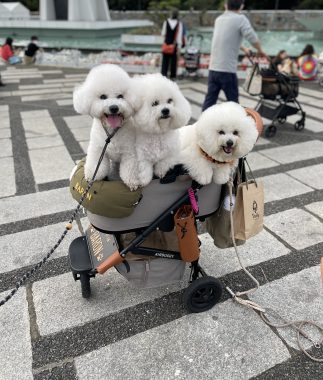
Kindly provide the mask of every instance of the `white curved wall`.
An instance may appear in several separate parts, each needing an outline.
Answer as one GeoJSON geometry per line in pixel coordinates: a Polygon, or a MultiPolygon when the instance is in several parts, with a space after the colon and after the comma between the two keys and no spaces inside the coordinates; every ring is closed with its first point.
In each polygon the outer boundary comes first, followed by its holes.
{"type": "MultiPolygon", "coordinates": [[[[68,0],[68,21],[110,21],[110,16],[108,4],[106,0],[68,0]]],[[[56,20],[55,8],[54,4],[55,0],[40,0],[40,16],[41,20],[56,20]]]]}

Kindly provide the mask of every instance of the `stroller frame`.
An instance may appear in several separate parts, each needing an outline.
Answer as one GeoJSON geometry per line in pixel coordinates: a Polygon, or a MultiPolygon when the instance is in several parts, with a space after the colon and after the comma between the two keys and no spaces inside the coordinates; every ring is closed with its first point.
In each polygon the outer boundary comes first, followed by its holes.
{"type": "Polygon", "coordinates": [[[274,99],[273,99],[269,99],[260,95],[260,98],[255,108],[255,110],[262,116],[273,121],[270,124],[265,126],[264,133],[266,137],[274,137],[277,131],[277,126],[283,125],[286,121],[288,116],[294,115],[300,112],[301,116],[299,120],[294,123],[294,129],[299,131],[304,129],[305,125],[306,114],[302,107],[296,98],[290,95],[289,95],[284,99],[278,96],[274,99]],[[275,106],[274,105],[275,100],[279,104],[275,106]],[[291,103],[297,107],[292,106],[291,103]],[[270,100],[273,102],[269,103],[270,100]]]}
{"type": "MultiPolygon", "coordinates": [[[[249,94],[253,96],[261,96],[255,108],[256,111],[263,117],[272,120],[270,124],[265,126],[265,130],[264,133],[266,137],[274,137],[277,131],[277,126],[285,124],[288,116],[294,115],[300,113],[300,119],[295,122],[294,125],[295,130],[299,131],[304,129],[305,125],[306,114],[297,99],[299,83],[299,78],[287,76],[281,73],[273,65],[271,68],[274,74],[272,77],[273,81],[264,81],[265,76],[258,68],[262,81],[262,87],[260,95],[249,94]],[[271,83],[274,85],[278,86],[278,91],[272,95],[268,94],[264,94],[265,83],[271,83]]],[[[250,62],[254,65],[259,65],[253,61],[252,57],[249,57],[250,62]]]]}
{"type": "MultiPolygon", "coordinates": [[[[191,271],[189,281],[190,285],[185,289],[183,297],[183,301],[185,305],[190,312],[202,312],[210,309],[220,300],[222,293],[222,287],[220,281],[213,277],[207,275],[199,263],[199,258],[191,263],[191,271]]],[[[137,236],[125,247],[118,254],[124,259],[129,251],[135,255],[141,255],[153,257],[161,257],[169,259],[181,260],[180,252],[139,246],[151,233],[160,227],[157,227],[169,216],[174,214],[181,205],[190,203],[188,191],[175,202],[145,228],[137,231],[137,236]]],[[[69,257],[70,267],[75,281],[80,279],[82,294],[83,298],[87,298],[91,296],[90,279],[95,277],[98,272],[91,258],[91,254],[86,236],[82,236],[73,240],[69,248],[69,257]]],[[[202,186],[193,182],[192,187],[195,194],[202,186]]],[[[114,233],[114,237],[118,240],[118,233],[114,233]]],[[[108,231],[100,231],[106,233],[108,231]]]]}

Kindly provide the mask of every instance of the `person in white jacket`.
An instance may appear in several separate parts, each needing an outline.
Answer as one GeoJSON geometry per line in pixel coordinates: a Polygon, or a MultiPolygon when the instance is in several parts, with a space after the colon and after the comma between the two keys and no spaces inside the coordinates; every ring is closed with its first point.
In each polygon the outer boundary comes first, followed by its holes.
{"type": "Polygon", "coordinates": [[[174,44],[175,46],[174,53],[170,54],[163,53],[162,61],[161,74],[167,77],[170,66],[170,79],[176,79],[177,71],[178,50],[182,47],[183,39],[183,26],[182,22],[178,20],[179,15],[177,10],[174,10],[171,17],[164,21],[161,34],[164,38],[164,43],[169,45],[174,44]]]}

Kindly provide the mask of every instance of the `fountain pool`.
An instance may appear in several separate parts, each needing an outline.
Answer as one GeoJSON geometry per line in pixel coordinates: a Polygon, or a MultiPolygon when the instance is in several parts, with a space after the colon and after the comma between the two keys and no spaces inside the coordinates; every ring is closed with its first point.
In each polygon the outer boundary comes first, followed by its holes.
{"type": "MultiPolygon", "coordinates": [[[[46,48],[58,48],[56,49],[69,48],[83,50],[123,50],[147,52],[160,52],[160,44],[158,41],[154,44],[145,45],[143,44],[130,44],[126,46],[121,42],[121,35],[112,37],[100,38],[41,38],[40,44],[46,48]]],[[[317,53],[323,52],[323,39],[314,38],[314,32],[276,31],[260,31],[258,34],[265,51],[270,55],[275,55],[280,49],[285,49],[290,56],[298,56],[301,52],[305,45],[309,43],[313,44],[317,53]]],[[[201,48],[203,53],[209,53],[211,44],[212,34],[212,28],[200,28],[191,31],[191,33],[202,34],[204,38],[201,48]]],[[[29,40],[29,35],[17,38],[13,35],[15,45],[20,46],[26,46],[29,40]]],[[[7,36],[0,32],[0,42],[7,36]]]]}

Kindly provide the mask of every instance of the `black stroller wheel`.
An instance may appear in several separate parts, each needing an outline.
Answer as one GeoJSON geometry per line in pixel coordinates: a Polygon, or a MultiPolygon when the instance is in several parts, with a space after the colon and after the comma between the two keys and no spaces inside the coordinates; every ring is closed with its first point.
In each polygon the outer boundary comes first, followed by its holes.
{"type": "Polygon", "coordinates": [[[302,119],[301,121],[297,121],[294,125],[295,130],[298,130],[299,131],[304,129],[305,125],[304,121],[302,119]]]}
{"type": "Polygon", "coordinates": [[[185,291],[183,298],[184,303],[188,310],[193,313],[197,313],[206,311],[210,309],[220,300],[222,293],[222,286],[219,280],[213,277],[209,276],[205,276],[199,278],[191,283],[185,291]]]}
{"type": "Polygon", "coordinates": [[[80,273],[80,277],[81,289],[82,297],[85,298],[89,298],[91,295],[90,276],[86,273],[80,273]]]}
{"type": "Polygon", "coordinates": [[[277,129],[278,128],[274,125],[270,125],[265,128],[265,137],[269,137],[267,138],[273,137],[275,136],[277,129]]]}

